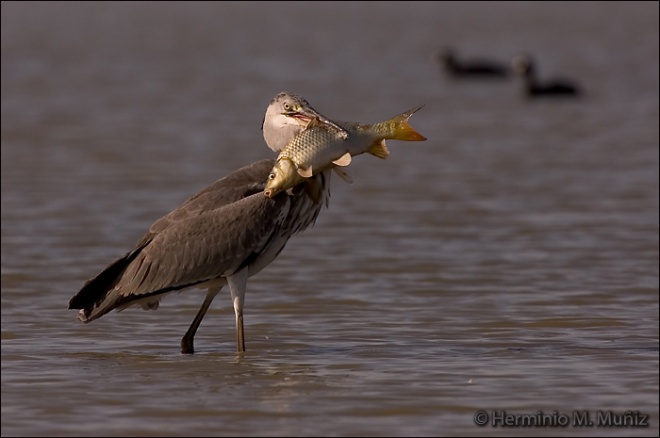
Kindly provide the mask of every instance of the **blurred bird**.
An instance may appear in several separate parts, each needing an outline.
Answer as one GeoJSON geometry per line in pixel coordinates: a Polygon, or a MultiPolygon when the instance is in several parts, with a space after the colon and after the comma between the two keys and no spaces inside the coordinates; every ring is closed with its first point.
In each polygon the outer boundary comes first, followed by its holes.
{"type": "Polygon", "coordinates": [[[577,85],[565,79],[553,79],[542,83],[537,78],[534,63],[530,55],[525,54],[521,54],[514,57],[512,61],[513,70],[524,78],[525,84],[525,92],[529,97],[560,96],[575,97],[579,95],[580,91],[577,85]]]}
{"type": "MultiPolygon", "coordinates": [[[[121,310],[134,305],[141,306],[145,309],[156,309],[161,298],[169,293],[193,287],[208,289],[201,307],[181,341],[181,352],[194,353],[194,336],[211,303],[223,286],[228,285],[235,313],[238,352],[245,351],[243,316],[244,300],[248,278],[256,274],[276,258],[293,235],[302,231],[314,223],[323,205],[328,205],[330,170],[312,176],[321,188],[321,200],[312,200],[304,183],[269,199],[262,194],[275,159],[266,159],[241,168],[230,173],[191,197],[176,209],[154,222],[149,230],[133,249],[110,264],[95,277],[87,281],[69,302],[69,309],[79,309],[78,320],[88,323],[115,309],[121,310]]],[[[311,120],[341,129],[314,110],[305,99],[292,93],[279,93],[269,104],[263,123],[263,136],[268,146],[277,152],[304,129],[311,120]]]]}
{"type": "Polygon", "coordinates": [[[438,53],[437,58],[444,68],[447,74],[455,78],[506,78],[509,74],[509,69],[507,65],[493,61],[482,59],[477,59],[461,61],[457,57],[454,51],[448,48],[444,48],[438,53]]]}

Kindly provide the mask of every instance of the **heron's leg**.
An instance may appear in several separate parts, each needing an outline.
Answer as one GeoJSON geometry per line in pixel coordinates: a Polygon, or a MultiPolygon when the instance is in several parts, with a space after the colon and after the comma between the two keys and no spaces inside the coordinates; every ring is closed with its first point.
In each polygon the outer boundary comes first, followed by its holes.
{"type": "Polygon", "coordinates": [[[236,318],[237,342],[237,352],[244,352],[245,350],[244,328],[243,321],[243,308],[247,282],[248,278],[248,268],[246,267],[227,277],[227,279],[231,294],[236,318]]]}
{"type": "Polygon", "coordinates": [[[210,287],[207,292],[204,302],[186,333],[181,340],[181,352],[185,354],[190,354],[194,353],[194,337],[198,329],[200,324],[212,302],[215,297],[220,291],[222,287],[210,287]]]}

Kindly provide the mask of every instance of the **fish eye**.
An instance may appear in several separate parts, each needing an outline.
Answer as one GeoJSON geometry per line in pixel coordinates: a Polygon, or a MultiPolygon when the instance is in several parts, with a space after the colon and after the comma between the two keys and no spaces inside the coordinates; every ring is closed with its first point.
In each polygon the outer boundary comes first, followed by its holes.
{"type": "Polygon", "coordinates": [[[270,173],[268,177],[268,180],[273,180],[275,177],[275,173],[273,172],[274,173],[270,173]]]}

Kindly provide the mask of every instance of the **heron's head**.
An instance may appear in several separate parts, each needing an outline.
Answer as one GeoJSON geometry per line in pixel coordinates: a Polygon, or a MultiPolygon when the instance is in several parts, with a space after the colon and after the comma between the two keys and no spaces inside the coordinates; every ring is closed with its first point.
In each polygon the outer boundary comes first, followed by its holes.
{"type": "Polygon", "coordinates": [[[343,130],[320,114],[302,97],[289,92],[281,92],[274,97],[267,108],[263,122],[262,129],[264,138],[269,148],[277,152],[284,148],[294,137],[305,129],[312,120],[331,125],[342,132],[343,130]]]}
{"type": "Polygon", "coordinates": [[[281,158],[277,160],[268,177],[264,191],[265,196],[271,198],[279,193],[292,187],[301,182],[304,178],[299,175],[297,171],[297,167],[291,159],[287,158],[281,158]]]}

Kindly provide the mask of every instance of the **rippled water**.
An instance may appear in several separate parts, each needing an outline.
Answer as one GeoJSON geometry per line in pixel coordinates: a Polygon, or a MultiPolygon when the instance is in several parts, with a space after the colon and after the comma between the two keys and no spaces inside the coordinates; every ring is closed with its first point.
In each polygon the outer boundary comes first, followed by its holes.
{"type": "Polygon", "coordinates": [[[658,436],[659,126],[658,3],[639,3],[290,3],[80,4],[2,2],[2,436],[193,436],[236,435],[298,436],[565,435],[658,436]],[[66,307],[71,296],[105,265],[131,248],[152,222],[194,193],[239,166],[270,156],[259,130],[267,102],[282,89],[297,92],[328,117],[373,123],[425,103],[411,121],[429,140],[424,143],[391,143],[388,161],[363,155],[352,163],[353,186],[335,179],[330,209],[323,211],[315,227],[294,238],[276,261],[249,282],[246,303],[247,354],[236,355],[234,323],[228,292],[216,300],[198,334],[195,355],[179,354],[179,342],[203,299],[202,290],[167,296],[156,313],[130,309],[82,326],[66,307]],[[454,82],[445,76],[432,55],[445,44],[468,56],[490,56],[505,61],[523,50],[536,55],[540,76],[564,75],[580,82],[587,94],[579,100],[525,100],[519,80],[454,82]],[[648,414],[650,427],[502,427],[503,414],[576,416],[610,411],[636,419],[648,414]],[[480,409],[490,416],[485,428],[474,424],[480,409]]]}

